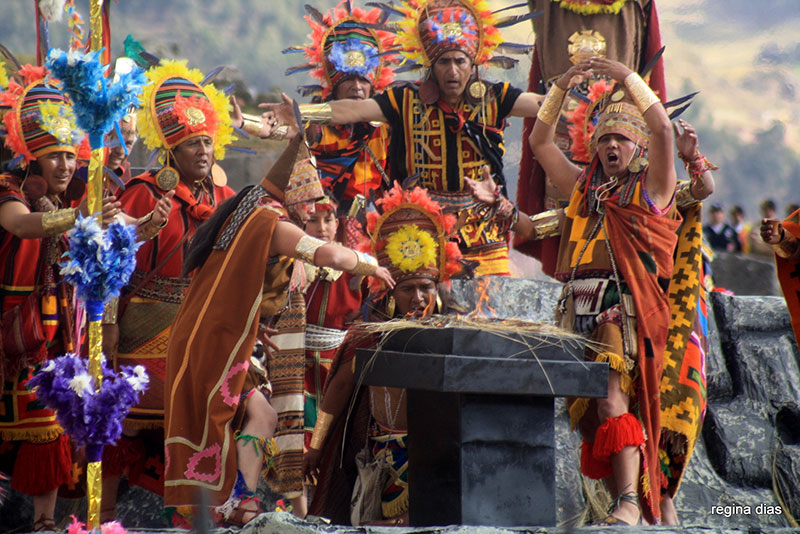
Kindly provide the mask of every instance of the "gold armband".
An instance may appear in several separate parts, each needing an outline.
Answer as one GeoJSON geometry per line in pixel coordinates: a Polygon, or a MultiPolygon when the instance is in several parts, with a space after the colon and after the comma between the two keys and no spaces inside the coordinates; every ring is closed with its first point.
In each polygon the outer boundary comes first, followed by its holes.
{"type": "Polygon", "coordinates": [[[675,196],[676,207],[683,209],[698,204],[699,202],[692,193],[693,182],[684,180],[683,181],[679,181],[676,187],[675,196]]]}
{"type": "Polygon", "coordinates": [[[554,83],[549,90],[537,114],[537,119],[551,126],[555,126],[560,115],[563,102],[566,91],[562,89],[555,83],[554,83]]]}
{"type": "Polygon", "coordinates": [[[326,102],[325,103],[313,104],[300,104],[299,107],[302,119],[305,121],[309,121],[322,124],[329,123],[332,119],[332,109],[330,103],[326,102]]]}
{"type": "Polygon", "coordinates": [[[534,232],[533,239],[536,240],[543,239],[556,236],[560,234],[560,223],[557,212],[556,210],[550,210],[529,216],[529,217],[534,226],[534,232]]]}
{"type": "Polygon", "coordinates": [[[320,239],[305,235],[298,241],[295,251],[295,258],[308,263],[314,264],[314,256],[317,249],[326,244],[326,242],[320,239]]]}
{"type": "Polygon", "coordinates": [[[321,450],[325,442],[334,418],[333,414],[320,410],[318,413],[317,419],[313,431],[311,441],[309,447],[317,450],[321,450]]]}
{"type": "Polygon", "coordinates": [[[159,225],[155,224],[152,219],[153,217],[153,212],[151,212],[137,220],[137,235],[140,241],[146,241],[153,238],[168,224],[166,219],[159,225]]]}
{"type": "Polygon", "coordinates": [[[625,78],[624,83],[640,112],[644,114],[652,105],[661,103],[659,99],[643,79],[637,73],[633,72],[625,78]]]}
{"type": "Polygon", "coordinates": [[[241,129],[248,134],[256,137],[260,137],[260,132],[263,125],[262,125],[261,121],[257,121],[250,117],[243,118],[243,123],[241,129]]]}
{"type": "Polygon", "coordinates": [[[43,230],[49,235],[53,236],[58,235],[72,228],[77,220],[78,208],[66,208],[44,213],[43,212],[41,222],[43,230]]]}
{"type": "Polygon", "coordinates": [[[357,264],[350,272],[353,274],[368,276],[374,275],[378,267],[378,263],[375,258],[368,254],[353,250],[357,258],[357,264]]]}

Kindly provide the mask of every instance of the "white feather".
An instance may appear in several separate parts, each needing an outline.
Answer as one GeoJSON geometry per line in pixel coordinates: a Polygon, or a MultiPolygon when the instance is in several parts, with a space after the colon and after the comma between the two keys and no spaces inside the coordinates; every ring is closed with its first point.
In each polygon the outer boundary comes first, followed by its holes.
{"type": "Polygon", "coordinates": [[[65,0],[39,0],[38,4],[40,13],[45,20],[49,22],[54,21],[59,23],[62,19],[64,11],[65,0]]]}

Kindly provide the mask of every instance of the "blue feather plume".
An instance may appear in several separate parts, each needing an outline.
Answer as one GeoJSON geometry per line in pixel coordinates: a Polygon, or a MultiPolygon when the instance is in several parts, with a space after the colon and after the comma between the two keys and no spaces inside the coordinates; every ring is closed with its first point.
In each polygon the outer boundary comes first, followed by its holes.
{"type": "Polygon", "coordinates": [[[129,107],[139,105],[143,85],[148,82],[143,70],[137,66],[133,67],[130,72],[121,75],[116,82],[110,83],[105,75],[106,67],[98,58],[103,49],[87,54],[72,50],[66,52],[56,49],[50,49],[46,64],[53,77],[59,81],[62,90],[71,99],[78,126],[89,134],[92,149],[103,148],[103,135],[114,127],[114,123],[120,120],[128,111],[129,107]]]}
{"type": "Polygon", "coordinates": [[[67,282],[75,286],[78,296],[81,300],[102,302],[119,296],[121,288],[127,284],[136,266],[136,253],[141,243],[137,241],[136,225],[127,225],[116,221],[111,223],[105,231],[101,229],[94,217],[85,217],[79,216],[73,228],[68,232],[69,250],[65,255],[67,261],[60,263],[61,273],[67,282]]]}

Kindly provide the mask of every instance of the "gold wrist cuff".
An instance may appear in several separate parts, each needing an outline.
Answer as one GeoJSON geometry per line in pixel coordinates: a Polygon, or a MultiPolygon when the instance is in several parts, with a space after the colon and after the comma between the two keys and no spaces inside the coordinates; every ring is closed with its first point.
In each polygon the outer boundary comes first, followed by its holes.
{"type": "Polygon", "coordinates": [[[332,119],[332,109],[330,103],[326,102],[325,103],[313,104],[300,104],[299,107],[302,119],[305,121],[310,121],[316,123],[329,123],[332,119]]]}
{"type": "Polygon", "coordinates": [[[555,83],[553,83],[544,100],[537,114],[537,119],[551,126],[555,126],[560,115],[563,102],[566,91],[562,89],[555,83]]]}
{"type": "Polygon", "coordinates": [[[43,213],[41,221],[42,227],[47,234],[52,236],[60,234],[72,228],[77,220],[78,208],[67,208],[49,212],[43,213]]]}
{"type": "Polygon", "coordinates": [[[560,222],[558,218],[558,214],[556,210],[548,210],[528,217],[534,225],[534,232],[533,239],[536,240],[543,239],[556,236],[560,234],[560,222]]]}
{"type": "Polygon", "coordinates": [[[354,251],[357,257],[357,263],[351,272],[353,274],[368,276],[374,275],[378,267],[378,261],[372,256],[358,251],[354,251]]]}
{"type": "Polygon", "coordinates": [[[314,427],[309,447],[317,450],[321,450],[325,442],[334,418],[333,414],[320,410],[318,413],[317,419],[314,427]]]}
{"type": "Polygon", "coordinates": [[[654,104],[660,104],[660,100],[642,78],[637,73],[633,72],[625,78],[624,83],[642,115],[654,104]]]}
{"type": "Polygon", "coordinates": [[[243,119],[243,123],[241,129],[249,135],[256,137],[260,137],[260,132],[263,125],[260,121],[256,121],[248,117],[243,119]]]}
{"type": "Polygon", "coordinates": [[[314,264],[314,256],[317,249],[326,244],[326,242],[320,239],[312,237],[313,236],[304,235],[297,243],[295,251],[295,258],[308,263],[314,264]]]}
{"type": "Polygon", "coordinates": [[[675,195],[676,207],[683,209],[698,204],[699,202],[694,196],[691,189],[694,182],[682,180],[677,183],[675,195]]]}
{"type": "Polygon", "coordinates": [[[152,221],[153,213],[151,210],[151,212],[137,220],[137,235],[140,241],[147,241],[157,236],[161,229],[165,227],[167,223],[165,219],[161,225],[157,225],[152,221]]]}
{"type": "Polygon", "coordinates": [[[268,138],[274,140],[283,140],[287,138],[289,130],[289,127],[286,125],[280,125],[273,129],[268,138]]]}

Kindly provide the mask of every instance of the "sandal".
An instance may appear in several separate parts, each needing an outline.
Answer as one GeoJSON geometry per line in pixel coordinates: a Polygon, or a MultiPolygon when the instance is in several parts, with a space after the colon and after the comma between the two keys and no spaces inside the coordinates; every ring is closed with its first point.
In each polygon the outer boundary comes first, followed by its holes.
{"type": "Polygon", "coordinates": [[[33,532],[45,532],[49,531],[54,532],[56,531],[56,526],[55,522],[53,518],[49,518],[42,515],[39,519],[34,522],[33,527],[33,532]]]}
{"type": "Polygon", "coordinates": [[[260,515],[263,511],[260,504],[260,500],[256,497],[250,497],[241,501],[237,505],[225,518],[223,522],[225,526],[232,527],[242,527],[260,515]],[[255,509],[245,508],[242,506],[245,504],[253,501],[257,504],[255,509]],[[252,514],[252,517],[247,518],[248,514],[252,514]]]}
{"type": "Polygon", "coordinates": [[[639,518],[636,524],[632,524],[611,514],[617,510],[622,502],[627,502],[636,505],[638,510],[639,505],[638,500],[638,493],[634,492],[626,492],[618,495],[611,503],[607,512],[608,515],[601,521],[592,525],[597,526],[637,526],[642,524],[642,517],[641,510],[639,510],[639,518]]]}

